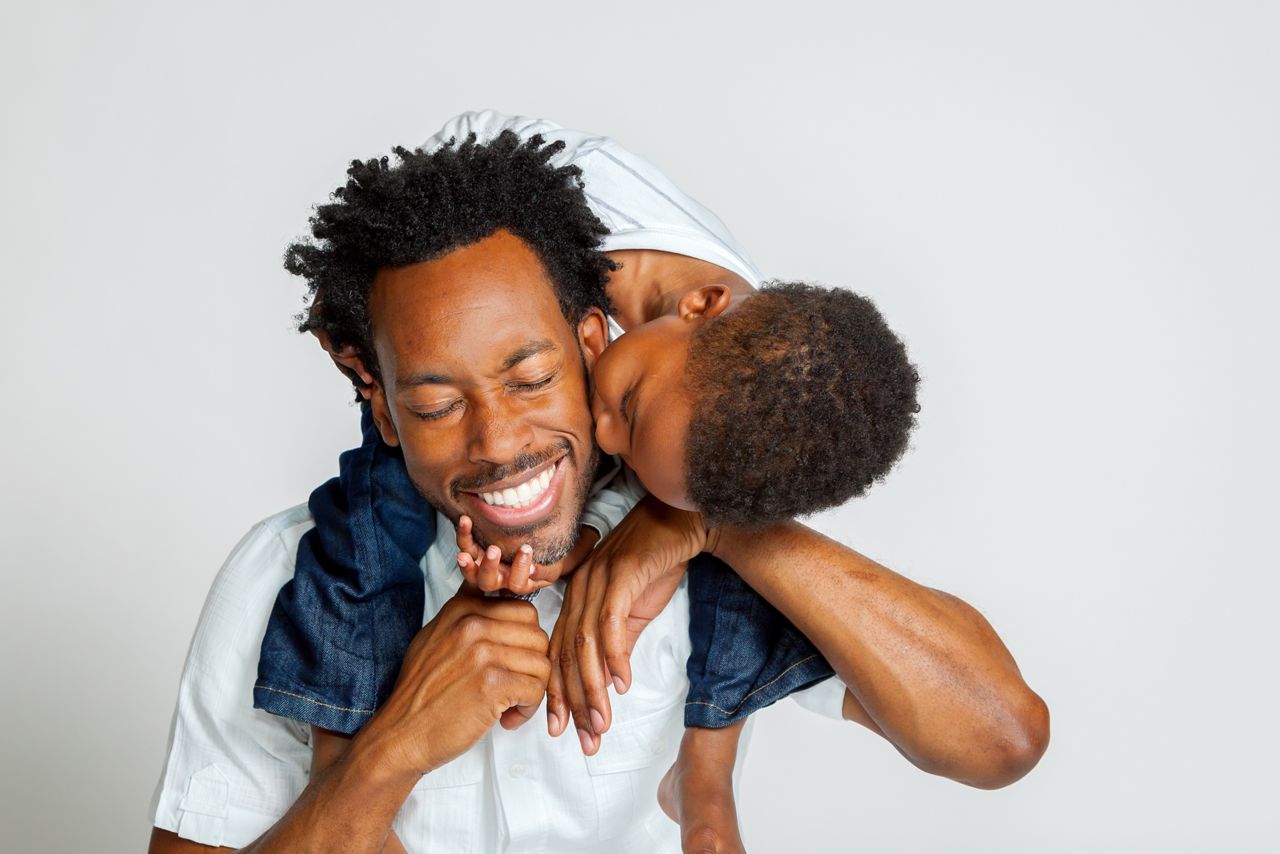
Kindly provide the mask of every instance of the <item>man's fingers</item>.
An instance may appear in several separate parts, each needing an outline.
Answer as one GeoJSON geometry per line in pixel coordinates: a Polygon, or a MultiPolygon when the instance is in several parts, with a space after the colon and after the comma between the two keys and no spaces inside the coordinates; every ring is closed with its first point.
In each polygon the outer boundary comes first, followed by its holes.
{"type": "Polygon", "coordinates": [[[531,707],[534,711],[541,703],[545,693],[546,681],[524,673],[509,673],[504,680],[502,701],[507,708],[500,715],[500,720],[508,720],[510,715],[521,716],[519,709],[523,707],[531,707]]]}
{"type": "MultiPolygon", "coordinates": [[[[458,620],[453,629],[467,645],[487,644],[520,649],[533,652],[543,659],[547,658],[548,638],[538,625],[531,625],[521,620],[511,620],[495,619],[482,613],[467,615],[458,620]]],[[[482,599],[486,603],[492,600],[482,599]]]]}
{"type": "MultiPolygon", "coordinates": [[[[537,650],[519,646],[508,646],[494,643],[488,647],[488,651],[479,653],[482,657],[489,657],[488,665],[509,673],[525,675],[538,680],[541,688],[534,701],[524,700],[518,701],[524,703],[533,702],[535,707],[541,703],[549,675],[552,669],[546,655],[545,648],[537,650]]],[[[518,705],[514,701],[508,705],[518,705]]]]}
{"type": "Polygon", "coordinates": [[[505,730],[514,730],[528,722],[537,711],[538,705],[518,705],[504,711],[498,721],[505,730]]]}

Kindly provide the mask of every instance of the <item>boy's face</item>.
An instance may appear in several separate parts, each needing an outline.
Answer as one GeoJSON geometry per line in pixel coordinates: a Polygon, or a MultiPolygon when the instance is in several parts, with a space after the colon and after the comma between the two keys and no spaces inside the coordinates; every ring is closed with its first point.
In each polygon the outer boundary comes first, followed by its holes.
{"type": "Polygon", "coordinates": [[[639,325],[611,343],[597,359],[592,370],[592,406],[597,444],[604,453],[617,454],[629,465],[652,495],[670,506],[691,510],[696,509],[688,499],[684,469],[686,439],[694,405],[684,375],[695,323],[673,314],[639,325]]]}
{"type": "Polygon", "coordinates": [[[505,231],[432,261],[378,271],[368,304],[381,376],[371,399],[374,416],[385,441],[403,449],[407,470],[420,493],[456,523],[464,513],[473,519],[475,537],[482,546],[498,545],[506,557],[528,542],[538,564],[552,564],[564,557],[577,540],[579,521],[597,467],[598,453],[592,437],[584,359],[590,364],[603,345],[603,316],[596,310],[575,329],[564,319],[550,281],[535,251],[505,231]]]}

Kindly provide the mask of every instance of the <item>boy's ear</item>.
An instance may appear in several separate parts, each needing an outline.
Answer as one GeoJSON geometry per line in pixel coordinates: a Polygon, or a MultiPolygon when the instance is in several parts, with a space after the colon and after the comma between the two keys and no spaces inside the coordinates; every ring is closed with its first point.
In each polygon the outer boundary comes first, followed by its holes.
{"type": "Polygon", "coordinates": [[[380,380],[375,379],[371,384],[371,393],[369,399],[372,417],[383,440],[388,446],[395,447],[399,446],[398,434],[390,414],[390,407],[382,384],[380,380]]]}
{"type": "Polygon", "coordinates": [[[714,317],[724,312],[730,304],[733,296],[728,286],[723,284],[709,284],[695,289],[682,296],[677,306],[677,314],[683,320],[714,317]]]}
{"type": "Polygon", "coordinates": [[[608,344],[609,336],[607,319],[602,311],[598,308],[593,308],[579,322],[577,332],[579,344],[588,370],[592,369],[596,360],[608,344]]]}

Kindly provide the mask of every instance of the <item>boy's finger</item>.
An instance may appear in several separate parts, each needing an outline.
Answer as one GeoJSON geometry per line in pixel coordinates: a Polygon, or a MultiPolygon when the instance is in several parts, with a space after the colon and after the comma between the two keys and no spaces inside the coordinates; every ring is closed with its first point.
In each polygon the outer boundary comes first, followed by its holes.
{"type": "Polygon", "coordinates": [[[634,599],[635,591],[627,576],[614,576],[605,593],[599,616],[601,639],[606,664],[612,676],[615,688],[620,695],[629,689],[632,679],[628,633],[628,623],[634,599]]]}
{"type": "Polygon", "coordinates": [[[478,563],[484,554],[475,541],[473,533],[473,520],[468,516],[464,515],[460,517],[456,532],[456,539],[459,550],[466,552],[478,563]]]}
{"type": "Polygon", "coordinates": [[[483,598],[485,593],[472,581],[468,580],[465,576],[457,592],[458,595],[476,598],[483,598]]]}
{"type": "Polygon", "coordinates": [[[477,573],[477,568],[474,561],[469,554],[462,552],[457,556],[457,562],[465,583],[478,588],[477,573]]]}
{"type": "Polygon", "coordinates": [[[607,572],[602,568],[594,568],[588,577],[587,594],[575,642],[575,649],[578,656],[578,669],[583,685],[583,689],[594,731],[601,735],[608,731],[611,724],[611,705],[607,688],[609,678],[606,669],[604,654],[599,633],[600,614],[607,582],[607,572]]]}
{"type": "Polygon", "coordinates": [[[555,625],[549,642],[548,653],[551,669],[546,692],[547,704],[548,732],[553,737],[557,737],[563,733],[568,722],[567,708],[565,704],[563,684],[560,668],[561,641],[563,636],[562,620],[558,619],[555,625]]]}
{"type": "Polygon", "coordinates": [[[518,595],[526,595],[534,589],[531,581],[531,570],[533,565],[532,556],[532,547],[524,543],[517,552],[506,578],[507,589],[518,595]]]}
{"type": "Polygon", "coordinates": [[[487,592],[500,590],[503,586],[501,558],[501,550],[496,546],[490,546],[485,552],[479,565],[478,581],[481,588],[487,592]]]}

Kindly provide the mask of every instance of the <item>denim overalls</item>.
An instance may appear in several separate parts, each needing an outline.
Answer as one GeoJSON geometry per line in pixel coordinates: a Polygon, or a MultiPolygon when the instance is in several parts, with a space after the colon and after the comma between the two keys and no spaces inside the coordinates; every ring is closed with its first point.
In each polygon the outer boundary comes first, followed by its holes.
{"type": "MultiPolygon", "coordinates": [[[[391,694],[407,645],[424,624],[424,583],[419,561],[435,539],[435,512],[411,484],[400,450],[383,444],[366,403],[362,413],[363,445],[340,455],[340,475],[313,491],[308,504],[316,524],[299,543],[294,578],[279,590],[262,645],[254,696],[255,708],[335,731],[354,734],[391,694]]],[[[687,667],[690,689],[685,708],[685,726],[720,728],[833,675],[833,670],[809,640],[721,561],[704,552],[689,562],[690,631],[692,651],[687,667]]]]}

